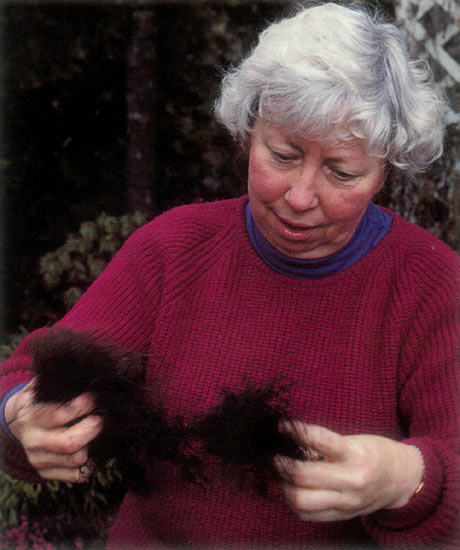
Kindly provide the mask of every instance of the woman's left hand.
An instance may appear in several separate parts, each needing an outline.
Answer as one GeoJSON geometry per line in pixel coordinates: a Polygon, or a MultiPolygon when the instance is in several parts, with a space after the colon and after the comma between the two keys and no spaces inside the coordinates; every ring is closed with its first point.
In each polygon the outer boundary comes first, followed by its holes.
{"type": "Polygon", "coordinates": [[[412,497],[423,478],[424,466],[421,454],[415,447],[376,435],[352,435],[344,436],[319,426],[303,424],[300,420],[282,424],[281,430],[290,433],[302,447],[320,456],[320,460],[299,461],[282,456],[275,457],[276,465],[283,479],[283,488],[288,504],[303,521],[332,521],[343,520],[372,513],[380,509],[391,509],[400,507],[407,503],[412,497]]]}

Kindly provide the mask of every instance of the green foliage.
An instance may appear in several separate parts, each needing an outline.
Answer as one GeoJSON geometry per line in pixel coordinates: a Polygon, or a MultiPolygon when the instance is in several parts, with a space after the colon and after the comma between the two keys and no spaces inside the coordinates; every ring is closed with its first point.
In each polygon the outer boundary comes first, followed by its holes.
{"type": "Polygon", "coordinates": [[[145,216],[139,213],[127,214],[117,217],[102,213],[93,221],[86,221],[81,224],[78,232],[69,234],[64,243],[55,250],[44,254],[39,261],[39,271],[40,279],[25,290],[25,299],[21,309],[21,320],[23,325],[30,329],[57,321],[78,299],[101,272],[129,235],[146,222],[145,216]]]}
{"type": "Polygon", "coordinates": [[[72,306],[101,272],[128,236],[137,228],[144,224],[146,220],[142,214],[125,215],[118,218],[103,213],[94,221],[87,221],[82,223],[78,233],[69,235],[65,243],[53,252],[48,252],[40,258],[40,272],[45,288],[53,293],[54,298],[61,302],[62,306],[67,310],[72,306]]]}
{"type": "Polygon", "coordinates": [[[17,331],[9,335],[6,342],[0,345],[0,361],[6,360],[13,352],[22,339],[28,334],[28,330],[24,326],[20,326],[17,331]]]}
{"type": "Polygon", "coordinates": [[[7,543],[9,548],[45,548],[34,544],[38,538],[48,548],[67,547],[87,547],[102,540],[106,537],[109,526],[112,522],[124,492],[122,483],[113,461],[110,461],[104,471],[95,472],[86,484],[72,484],[53,481],[41,483],[31,483],[17,480],[0,471],[0,525],[3,536],[0,547],[7,543]]]}

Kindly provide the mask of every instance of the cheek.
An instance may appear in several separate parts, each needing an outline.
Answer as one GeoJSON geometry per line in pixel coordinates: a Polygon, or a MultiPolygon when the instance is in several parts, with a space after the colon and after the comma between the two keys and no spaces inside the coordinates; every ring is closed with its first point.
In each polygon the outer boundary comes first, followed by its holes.
{"type": "Polygon", "coordinates": [[[249,163],[248,178],[248,188],[249,196],[261,201],[268,202],[277,199],[282,193],[282,183],[278,175],[268,168],[265,163],[256,158],[251,158],[249,163]]]}
{"type": "Polygon", "coordinates": [[[333,221],[342,222],[346,224],[353,224],[358,222],[365,211],[371,199],[368,193],[357,193],[341,193],[334,196],[330,196],[328,201],[323,202],[323,210],[329,219],[333,221]]]}

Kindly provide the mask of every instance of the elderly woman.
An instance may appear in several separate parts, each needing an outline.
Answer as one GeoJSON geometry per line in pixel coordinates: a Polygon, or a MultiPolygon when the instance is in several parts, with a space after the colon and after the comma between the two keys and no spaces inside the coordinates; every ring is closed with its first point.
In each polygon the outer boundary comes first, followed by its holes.
{"type": "MultiPolygon", "coordinates": [[[[96,332],[99,338],[147,354],[146,385],[159,384],[161,399],[170,414],[190,419],[215,407],[225,388],[236,391],[281,380],[289,392],[289,416],[297,420],[280,425],[318,460],[302,461],[279,456],[274,460],[283,480],[269,499],[239,487],[233,478],[216,471],[208,484],[183,483],[172,465],[164,464],[159,491],[143,497],[127,493],[109,539],[109,548],[133,548],[165,546],[256,547],[278,548],[359,545],[448,547],[458,542],[460,469],[459,444],[459,257],[432,235],[371,202],[391,172],[414,176],[442,154],[442,105],[424,65],[409,60],[397,29],[360,11],[330,3],[298,11],[297,15],[269,26],[248,58],[225,77],[216,115],[249,153],[248,196],[216,203],[184,206],[165,213],[136,232],[59,326],[96,332]]],[[[67,423],[92,411],[92,396],[83,394],[63,407],[37,405],[30,402],[27,338],[1,370],[6,422],[17,443],[10,441],[9,460],[23,451],[41,478],[77,482],[87,458],[87,445],[101,430],[101,418],[90,414],[76,424],[67,423]]]]}

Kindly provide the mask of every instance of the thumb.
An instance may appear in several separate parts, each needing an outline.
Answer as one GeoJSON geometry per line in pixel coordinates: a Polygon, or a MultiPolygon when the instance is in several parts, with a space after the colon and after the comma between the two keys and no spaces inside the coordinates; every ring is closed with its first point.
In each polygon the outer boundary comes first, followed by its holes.
{"type": "Polygon", "coordinates": [[[290,421],[284,421],[280,426],[280,431],[289,434],[305,452],[306,458],[314,460],[323,459],[327,461],[334,462],[343,459],[345,454],[345,437],[326,428],[318,425],[307,424],[298,420],[292,420],[290,421]]]}

